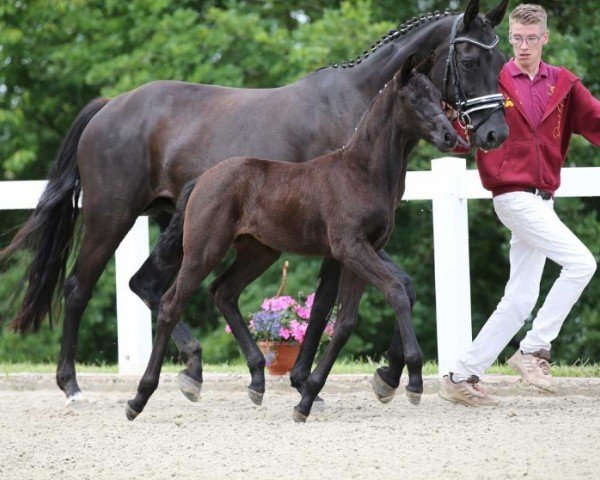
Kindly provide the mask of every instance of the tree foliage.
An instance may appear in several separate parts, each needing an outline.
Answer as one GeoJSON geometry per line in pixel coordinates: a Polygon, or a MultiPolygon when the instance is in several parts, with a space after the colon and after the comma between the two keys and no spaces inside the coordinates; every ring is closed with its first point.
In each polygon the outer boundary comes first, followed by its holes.
{"type": "MultiPolygon", "coordinates": [[[[233,86],[272,87],[292,82],[327,63],[354,57],[380,35],[422,11],[458,7],[458,2],[389,0],[314,1],[188,0],[173,2],[165,0],[7,0],[0,5],[0,166],[3,179],[44,179],[61,139],[79,110],[94,97],[117,95],[154,79],[172,79],[233,86]]],[[[417,332],[427,359],[436,358],[435,302],[431,203],[423,202],[404,203],[398,208],[395,233],[386,250],[412,276],[418,297],[413,314],[417,332]]],[[[540,1],[548,9],[551,40],[545,51],[545,60],[574,70],[597,97],[600,93],[600,66],[594,61],[600,48],[600,14],[593,1],[566,1],[558,2],[540,1]]],[[[469,204],[472,304],[474,332],[478,331],[501,297],[508,274],[508,233],[496,218],[489,201],[473,201],[469,204]]],[[[110,264],[98,285],[82,322],[78,360],[86,362],[115,362],[117,357],[114,287],[114,264],[110,264]]],[[[568,318],[554,349],[556,358],[571,362],[578,359],[600,361],[600,316],[595,308],[600,299],[600,281],[595,277],[568,318]]],[[[395,320],[382,295],[369,288],[361,305],[359,324],[344,353],[349,355],[378,357],[387,348],[395,320]]],[[[245,315],[258,307],[262,298],[274,294],[280,281],[281,261],[291,260],[287,293],[313,291],[320,262],[287,255],[246,290],[240,304],[245,315]]],[[[238,354],[234,340],[223,332],[223,324],[203,288],[185,315],[201,338],[207,360],[227,360],[238,354]]],[[[600,251],[600,228],[597,199],[561,199],[555,203],[558,213],[597,257],[600,251]]],[[[4,331],[0,340],[0,360],[47,360],[57,358],[60,329],[44,329],[39,335],[22,338],[4,331]]],[[[600,166],[600,154],[583,139],[575,138],[567,162],[567,166],[600,166]]],[[[28,261],[24,258],[7,266],[0,288],[2,298],[9,297],[28,261]]],[[[0,217],[1,244],[6,244],[28,212],[1,212],[0,217]]],[[[420,145],[411,161],[411,170],[429,169],[430,159],[440,155],[431,146],[420,145]]],[[[559,269],[548,262],[540,299],[544,298],[559,269]]],[[[507,20],[497,28],[508,55],[507,20]]],[[[11,316],[7,304],[0,311],[4,317],[11,316]]],[[[489,9],[497,2],[481,2],[489,9]]]]}

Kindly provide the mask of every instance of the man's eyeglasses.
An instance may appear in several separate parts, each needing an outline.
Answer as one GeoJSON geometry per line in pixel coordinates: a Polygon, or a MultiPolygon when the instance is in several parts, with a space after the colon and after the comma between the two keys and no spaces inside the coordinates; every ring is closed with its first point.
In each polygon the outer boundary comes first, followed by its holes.
{"type": "Polygon", "coordinates": [[[513,45],[521,45],[525,41],[529,46],[533,46],[537,45],[540,40],[545,34],[547,32],[544,32],[538,35],[529,35],[525,37],[518,35],[509,35],[509,43],[513,45]]]}

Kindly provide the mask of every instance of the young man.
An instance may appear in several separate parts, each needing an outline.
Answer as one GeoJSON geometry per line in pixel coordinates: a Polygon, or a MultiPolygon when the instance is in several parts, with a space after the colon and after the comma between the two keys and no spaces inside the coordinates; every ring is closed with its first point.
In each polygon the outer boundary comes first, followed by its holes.
{"type": "Polygon", "coordinates": [[[509,42],[513,46],[514,56],[504,67],[499,78],[500,91],[505,95],[505,113],[510,132],[508,139],[498,150],[477,153],[477,164],[483,186],[492,192],[494,208],[501,222],[511,231],[510,256],[510,275],[503,298],[467,351],[460,356],[451,372],[442,381],[440,396],[452,402],[473,406],[492,406],[498,403],[478,386],[479,378],[492,363],[522,326],[536,304],[543,269],[546,257],[559,264],[562,270],[533,322],[532,327],[520,344],[520,348],[507,362],[527,382],[547,391],[553,391],[555,385],[549,369],[551,343],[557,336],[565,318],[594,274],[596,262],[589,250],[562,222],[553,210],[553,194],[560,184],[560,172],[573,133],[581,134],[596,146],[600,146],[600,101],[593,97],[574,74],[563,68],[545,64],[541,59],[543,46],[548,43],[547,14],[541,6],[522,3],[509,16],[509,42]]]}

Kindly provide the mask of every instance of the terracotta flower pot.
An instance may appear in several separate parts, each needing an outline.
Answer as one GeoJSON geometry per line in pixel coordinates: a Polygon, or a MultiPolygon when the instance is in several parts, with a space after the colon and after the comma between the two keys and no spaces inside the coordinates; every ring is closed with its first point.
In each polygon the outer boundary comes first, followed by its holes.
{"type": "Polygon", "coordinates": [[[300,344],[292,344],[285,342],[259,341],[258,344],[261,351],[265,357],[267,370],[270,375],[283,375],[290,372],[298,355],[300,348],[300,344]]]}

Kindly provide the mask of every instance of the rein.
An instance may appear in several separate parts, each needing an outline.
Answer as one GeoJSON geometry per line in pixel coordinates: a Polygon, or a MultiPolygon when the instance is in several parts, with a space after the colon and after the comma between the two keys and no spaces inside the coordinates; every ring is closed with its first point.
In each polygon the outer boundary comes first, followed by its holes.
{"type": "Polygon", "coordinates": [[[454,83],[454,93],[456,109],[460,126],[467,132],[467,137],[471,136],[496,112],[504,109],[504,98],[502,94],[492,94],[468,99],[466,95],[459,75],[456,54],[455,45],[460,42],[469,43],[486,50],[491,50],[499,43],[499,38],[496,34],[490,44],[485,44],[467,36],[457,37],[458,24],[465,14],[460,14],[455,18],[452,28],[450,36],[448,57],[446,63],[446,69],[443,82],[443,91],[447,92],[449,78],[451,75],[454,83]],[[470,116],[474,111],[490,110],[475,126],[470,116]]]}

